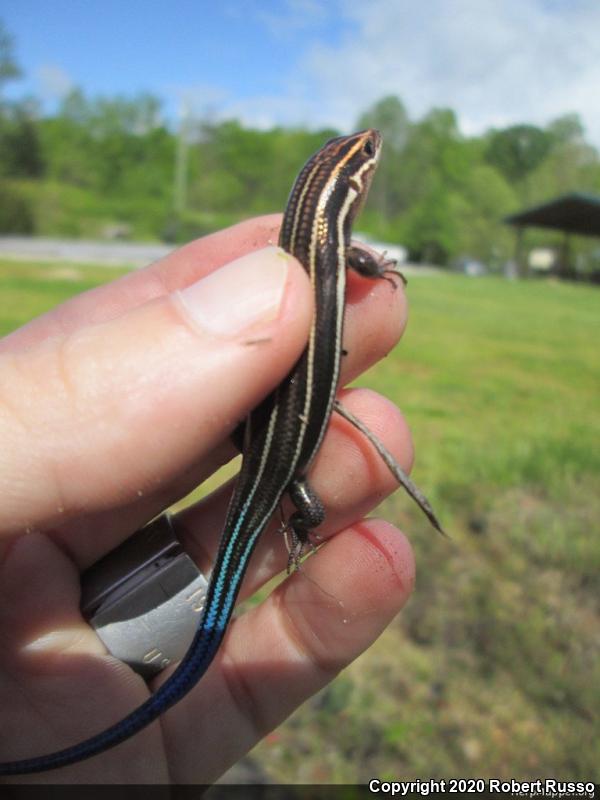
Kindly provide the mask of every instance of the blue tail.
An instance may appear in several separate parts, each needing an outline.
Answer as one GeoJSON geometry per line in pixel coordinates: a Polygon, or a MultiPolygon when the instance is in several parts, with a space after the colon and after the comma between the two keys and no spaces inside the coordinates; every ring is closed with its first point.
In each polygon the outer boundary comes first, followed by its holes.
{"type": "Polygon", "coordinates": [[[217,627],[207,627],[204,623],[206,611],[202,622],[186,655],[172,676],[146,701],[125,718],[98,734],[73,746],[42,756],[8,762],[0,763],[0,776],[40,772],[65,766],[94,756],[133,736],[156,719],[164,712],[179,701],[201,678],[212,661],[221,643],[227,624],[217,627]]]}

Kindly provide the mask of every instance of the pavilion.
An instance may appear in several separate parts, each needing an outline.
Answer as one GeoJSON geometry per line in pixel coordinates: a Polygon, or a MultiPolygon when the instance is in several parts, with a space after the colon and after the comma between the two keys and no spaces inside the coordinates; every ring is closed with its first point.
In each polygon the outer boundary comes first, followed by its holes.
{"type": "Polygon", "coordinates": [[[523,230],[528,227],[546,228],[563,232],[564,236],[559,271],[564,275],[575,272],[570,263],[570,238],[571,234],[600,237],[600,196],[583,193],[570,193],[558,197],[546,203],[529,208],[504,218],[504,222],[515,227],[517,233],[515,255],[520,272],[524,272],[523,265],[523,230]]]}

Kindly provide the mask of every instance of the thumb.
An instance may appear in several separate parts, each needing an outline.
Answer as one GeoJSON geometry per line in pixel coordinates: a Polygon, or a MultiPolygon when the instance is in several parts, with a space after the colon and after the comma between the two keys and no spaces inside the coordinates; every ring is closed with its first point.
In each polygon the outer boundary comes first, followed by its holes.
{"type": "Polygon", "coordinates": [[[119,505],[134,498],[140,489],[163,484],[215,447],[258,402],[285,377],[306,344],[312,309],[310,285],[300,264],[277,248],[270,247],[239,258],[186,288],[137,307],[110,321],[84,326],[67,334],[49,338],[29,350],[0,356],[0,439],[3,443],[0,483],[7,488],[0,509],[0,534],[35,527],[43,528],[76,513],[119,505]]]}

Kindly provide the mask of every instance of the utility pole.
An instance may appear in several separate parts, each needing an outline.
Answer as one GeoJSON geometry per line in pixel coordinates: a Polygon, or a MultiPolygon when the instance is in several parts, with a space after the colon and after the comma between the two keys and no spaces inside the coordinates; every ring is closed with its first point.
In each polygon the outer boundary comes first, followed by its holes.
{"type": "Polygon", "coordinates": [[[187,200],[188,145],[188,136],[190,124],[190,116],[189,105],[186,100],[182,100],[180,108],[180,121],[175,156],[174,187],[174,208],[175,224],[177,228],[185,211],[187,200]]]}

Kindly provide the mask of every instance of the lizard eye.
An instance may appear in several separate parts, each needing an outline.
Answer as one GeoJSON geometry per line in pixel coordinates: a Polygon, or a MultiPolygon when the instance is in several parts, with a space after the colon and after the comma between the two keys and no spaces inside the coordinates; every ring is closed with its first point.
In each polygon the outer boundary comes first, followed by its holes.
{"type": "Polygon", "coordinates": [[[363,151],[368,157],[372,157],[373,156],[375,151],[372,139],[368,138],[365,143],[363,147],[363,151]]]}

